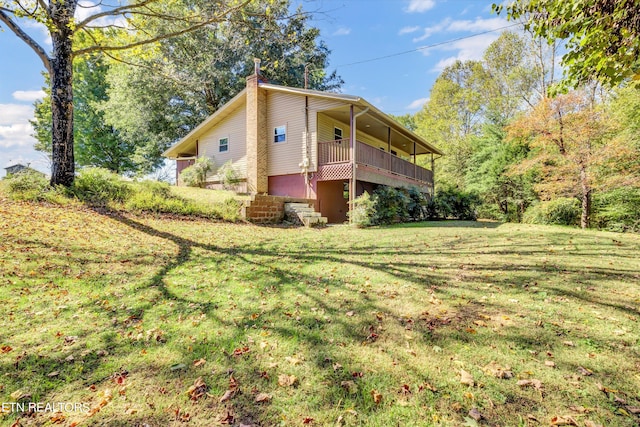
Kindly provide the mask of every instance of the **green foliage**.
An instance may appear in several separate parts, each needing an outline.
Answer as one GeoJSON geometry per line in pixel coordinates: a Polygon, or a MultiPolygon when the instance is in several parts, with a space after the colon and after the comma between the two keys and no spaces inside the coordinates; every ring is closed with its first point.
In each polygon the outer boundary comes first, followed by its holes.
{"type": "Polygon", "coordinates": [[[101,168],[90,167],[81,170],[75,180],[70,192],[81,201],[96,204],[106,205],[110,202],[122,202],[128,199],[132,193],[132,189],[130,183],[123,181],[122,178],[111,171],[101,168]]]}
{"type": "Polygon", "coordinates": [[[480,199],[476,194],[462,191],[454,188],[445,188],[437,191],[435,196],[429,202],[427,206],[427,214],[430,219],[447,219],[470,220],[477,220],[477,214],[476,209],[480,203],[480,199]]]}
{"type": "MultiPolygon", "coordinates": [[[[77,165],[81,167],[99,167],[108,169],[118,174],[133,174],[139,172],[150,172],[158,163],[158,159],[145,158],[141,153],[141,144],[133,144],[130,140],[126,140],[115,128],[105,123],[104,112],[100,110],[99,105],[108,100],[109,84],[105,81],[109,67],[103,57],[97,54],[76,59],[73,66],[74,76],[73,86],[74,106],[74,154],[77,165]]],[[[37,150],[51,155],[52,127],[50,88],[50,79],[45,75],[46,86],[44,87],[45,97],[35,102],[34,120],[31,121],[35,131],[35,136],[38,141],[35,146],[37,150]]]]}
{"type": "Polygon", "coordinates": [[[350,222],[358,227],[366,227],[374,225],[375,206],[374,202],[368,192],[365,191],[362,195],[353,200],[353,205],[349,211],[348,215],[350,222]]]}
{"type": "MultiPolygon", "coordinates": [[[[637,77],[640,72],[640,26],[638,26],[638,1],[586,0],[532,0],[510,2],[506,7],[508,19],[517,20],[524,19],[525,27],[550,42],[561,39],[566,46],[565,52],[562,57],[562,64],[565,71],[565,78],[559,89],[573,88],[596,79],[611,87],[637,77]]],[[[494,10],[501,11],[506,6],[493,4],[494,10]]]]}
{"type": "Polygon", "coordinates": [[[199,157],[194,164],[182,170],[180,177],[185,185],[195,187],[202,187],[206,181],[207,174],[214,169],[214,163],[212,159],[207,157],[199,157]]]}
{"type": "Polygon", "coordinates": [[[65,191],[62,187],[51,187],[48,180],[43,174],[31,169],[27,169],[17,173],[9,175],[3,178],[5,184],[10,198],[16,200],[39,202],[44,201],[57,204],[66,204],[65,191]]]}
{"type": "Polygon", "coordinates": [[[640,189],[636,188],[625,188],[623,187],[609,192],[596,194],[593,200],[593,211],[594,209],[593,221],[595,226],[602,229],[621,232],[625,231],[640,232],[640,189]]]}
{"type": "Polygon", "coordinates": [[[580,221],[581,209],[580,201],[575,198],[558,198],[549,201],[545,201],[531,206],[525,213],[523,217],[523,222],[531,224],[562,225],[578,225],[580,221]]]}
{"type": "Polygon", "coordinates": [[[220,179],[224,189],[232,189],[240,182],[240,178],[237,172],[234,168],[231,159],[218,169],[217,173],[220,179]]]}
{"type": "MultiPolygon", "coordinates": [[[[135,51],[125,57],[126,61],[141,66],[133,67],[123,64],[113,64],[107,79],[110,85],[109,98],[102,106],[107,121],[124,134],[127,139],[146,146],[149,154],[160,153],[173,141],[183,136],[240,92],[246,85],[245,77],[253,73],[255,57],[262,60],[261,73],[268,81],[286,86],[303,87],[306,66],[310,90],[336,90],[343,82],[335,73],[326,72],[330,51],[320,39],[320,31],[311,25],[311,15],[300,10],[294,11],[290,1],[259,0],[251,2],[226,16],[224,22],[216,22],[191,33],[161,41],[142,55],[135,51]]],[[[160,31],[171,31],[183,23],[178,22],[156,29],[160,31]]]]}
{"type": "Polygon", "coordinates": [[[428,203],[428,199],[426,195],[417,188],[415,187],[410,187],[406,193],[409,199],[407,205],[407,213],[410,218],[416,221],[418,221],[426,219],[426,212],[425,208],[428,203]]]}
{"type": "Polygon", "coordinates": [[[381,185],[374,190],[372,198],[374,206],[374,212],[373,223],[379,225],[390,224],[396,221],[405,222],[409,217],[409,209],[410,199],[403,190],[387,186],[381,185]]]}

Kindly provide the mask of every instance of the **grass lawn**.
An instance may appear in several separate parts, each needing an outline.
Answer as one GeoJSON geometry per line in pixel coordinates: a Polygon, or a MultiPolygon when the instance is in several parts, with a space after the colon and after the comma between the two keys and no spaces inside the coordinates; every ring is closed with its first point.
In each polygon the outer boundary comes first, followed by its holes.
{"type": "Polygon", "coordinates": [[[637,426],[640,419],[640,236],[527,225],[460,222],[426,223],[365,230],[340,226],[317,229],[268,227],[105,213],[74,205],[63,207],[12,202],[0,197],[0,402],[79,403],[83,410],[26,414],[2,408],[1,425],[120,426],[304,425],[319,426],[637,426]]]}

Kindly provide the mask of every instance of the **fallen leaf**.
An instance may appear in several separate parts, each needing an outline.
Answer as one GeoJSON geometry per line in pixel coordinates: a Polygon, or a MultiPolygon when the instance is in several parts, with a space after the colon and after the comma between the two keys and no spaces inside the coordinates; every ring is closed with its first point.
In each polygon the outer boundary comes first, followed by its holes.
{"type": "Polygon", "coordinates": [[[341,381],[341,387],[345,389],[348,393],[353,394],[357,393],[357,386],[355,382],[351,380],[341,381]]]}
{"type": "Polygon", "coordinates": [[[563,341],[563,344],[567,346],[574,347],[575,347],[575,344],[571,341],[563,341]]]}
{"type": "Polygon", "coordinates": [[[287,361],[291,364],[295,366],[296,365],[298,365],[302,362],[296,357],[292,357],[288,356],[284,358],[287,361]]]}
{"type": "Polygon", "coordinates": [[[518,386],[523,387],[531,386],[538,390],[542,389],[542,383],[540,380],[534,379],[530,379],[532,380],[519,380],[517,383],[518,386]]]}
{"type": "Polygon", "coordinates": [[[193,362],[193,366],[196,367],[198,367],[204,365],[206,362],[207,361],[203,358],[196,360],[193,362]]]}
{"type": "Polygon", "coordinates": [[[420,385],[418,389],[420,391],[422,391],[426,389],[432,391],[432,392],[436,392],[437,390],[438,389],[429,383],[424,383],[420,385]]]}
{"type": "Polygon", "coordinates": [[[476,421],[480,421],[483,417],[483,416],[478,409],[474,407],[470,411],[469,409],[468,415],[476,421]]]}
{"type": "Polygon", "coordinates": [[[196,401],[205,395],[207,387],[202,378],[203,377],[198,377],[194,382],[193,386],[190,386],[187,392],[191,400],[196,401]]]}
{"type": "Polygon", "coordinates": [[[234,390],[228,390],[223,394],[224,395],[220,397],[219,402],[222,403],[229,400],[234,396],[235,392],[234,390]]]}
{"type": "Polygon", "coordinates": [[[577,421],[576,423],[575,419],[570,416],[554,416],[551,420],[551,425],[554,426],[578,426],[577,421]]]}
{"type": "Polygon", "coordinates": [[[13,350],[13,348],[7,345],[0,347],[0,353],[7,353],[13,350]]]}
{"type": "Polygon", "coordinates": [[[589,413],[591,410],[591,409],[583,407],[584,406],[577,406],[571,405],[573,406],[569,406],[569,409],[575,412],[583,414],[589,413]]]}
{"type": "Polygon", "coordinates": [[[288,386],[293,386],[297,383],[298,379],[294,375],[281,374],[278,378],[278,384],[285,387],[288,386]]]}
{"type": "Polygon", "coordinates": [[[266,393],[260,393],[256,396],[255,401],[259,403],[263,402],[267,402],[271,400],[271,395],[270,395],[266,393]]]}
{"type": "Polygon", "coordinates": [[[233,356],[240,356],[249,352],[250,350],[248,346],[243,347],[234,349],[233,354],[233,356]]]}
{"type": "Polygon", "coordinates": [[[640,414],[640,407],[632,406],[626,406],[627,411],[633,414],[640,414]]]}
{"type": "Polygon", "coordinates": [[[594,422],[590,420],[585,420],[584,423],[584,427],[604,427],[600,424],[597,424],[594,422]]]}
{"type": "Polygon", "coordinates": [[[55,377],[59,376],[59,371],[55,371],[48,373],[47,376],[48,377],[52,378],[55,377]]]}
{"type": "Polygon", "coordinates": [[[404,395],[408,395],[412,393],[408,384],[403,384],[400,389],[399,393],[404,395]]]}
{"type": "Polygon", "coordinates": [[[593,375],[593,371],[590,370],[581,366],[580,365],[577,369],[577,370],[581,375],[585,376],[589,376],[593,375]]]}
{"type": "Polygon", "coordinates": [[[57,411],[50,419],[51,423],[54,424],[59,424],[63,423],[66,419],[66,418],[62,413],[58,412],[57,411]]]}
{"type": "Polygon", "coordinates": [[[380,404],[382,401],[383,397],[381,393],[374,389],[375,390],[371,390],[371,395],[375,404],[380,404]]]}
{"type": "Polygon", "coordinates": [[[513,378],[514,374],[509,367],[503,367],[499,365],[494,361],[492,361],[482,369],[487,373],[497,378],[504,379],[508,379],[513,378]]]}
{"type": "Polygon", "coordinates": [[[475,382],[473,377],[470,373],[466,371],[461,369],[460,372],[460,383],[465,384],[470,386],[474,386],[475,382]]]}
{"type": "Polygon", "coordinates": [[[347,313],[346,311],[346,316],[351,317],[353,317],[355,315],[354,311],[348,311],[347,313]]]}
{"type": "Polygon", "coordinates": [[[304,418],[302,423],[305,424],[311,424],[314,420],[314,418],[310,417],[306,417],[304,418]]]}

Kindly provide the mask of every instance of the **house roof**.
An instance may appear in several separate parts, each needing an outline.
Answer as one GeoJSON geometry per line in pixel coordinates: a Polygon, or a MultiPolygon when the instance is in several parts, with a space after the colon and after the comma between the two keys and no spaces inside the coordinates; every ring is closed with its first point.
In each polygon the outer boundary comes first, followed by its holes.
{"type": "MultiPolygon", "coordinates": [[[[444,154],[430,143],[389,116],[361,97],[345,94],[336,93],[289,87],[266,83],[260,83],[260,87],[269,91],[287,93],[339,101],[358,107],[374,120],[386,126],[410,140],[415,142],[422,149],[416,154],[431,153],[440,155],[444,154]]],[[[221,121],[246,102],[246,88],[242,91],[171,147],[164,152],[163,156],[171,158],[179,158],[181,154],[195,151],[195,140],[217,123],[221,121]]]]}

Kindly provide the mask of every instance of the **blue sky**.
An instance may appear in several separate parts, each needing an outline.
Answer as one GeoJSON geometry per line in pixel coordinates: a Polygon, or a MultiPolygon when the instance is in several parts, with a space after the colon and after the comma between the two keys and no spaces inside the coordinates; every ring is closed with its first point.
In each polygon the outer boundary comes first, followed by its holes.
{"type": "MultiPolygon", "coordinates": [[[[345,81],[342,92],[363,97],[385,112],[398,115],[417,112],[428,98],[431,86],[443,67],[457,60],[479,59],[488,45],[498,37],[503,28],[513,23],[491,13],[492,1],[476,0],[293,0],[292,3],[301,2],[306,10],[318,11],[312,23],[321,30],[321,37],[332,52],[330,59],[330,70],[335,69],[345,81]]],[[[9,30],[0,31],[0,176],[4,176],[4,168],[15,163],[29,163],[37,169],[48,172],[49,163],[45,155],[34,150],[29,122],[33,114],[33,102],[41,96],[43,66],[37,55],[9,30]]],[[[30,27],[28,32],[46,48],[51,48],[42,28],[30,27]]]]}

